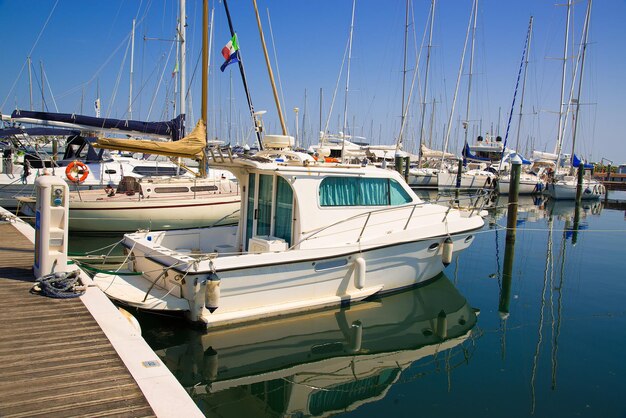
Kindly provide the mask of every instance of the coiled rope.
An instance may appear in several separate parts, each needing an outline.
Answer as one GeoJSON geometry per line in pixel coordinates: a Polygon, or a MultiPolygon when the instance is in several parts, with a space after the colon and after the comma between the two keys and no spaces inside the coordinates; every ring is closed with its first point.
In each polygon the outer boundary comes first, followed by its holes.
{"type": "Polygon", "coordinates": [[[31,292],[40,294],[48,297],[64,299],[82,296],[85,292],[86,288],[79,279],[80,270],[76,270],[71,272],[59,272],[46,275],[36,280],[35,284],[31,290],[31,292]]]}

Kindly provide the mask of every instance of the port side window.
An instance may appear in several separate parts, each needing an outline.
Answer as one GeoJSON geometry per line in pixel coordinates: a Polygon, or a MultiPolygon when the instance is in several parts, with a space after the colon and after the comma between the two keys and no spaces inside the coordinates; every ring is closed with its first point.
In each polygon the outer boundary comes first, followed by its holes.
{"type": "Polygon", "coordinates": [[[408,193],[396,180],[390,179],[390,194],[389,192],[390,200],[390,206],[400,205],[412,202],[412,198],[408,193]]]}
{"type": "Polygon", "coordinates": [[[403,189],[401,185],[392,179],[382,178],[336,177],[327,177],[322,181],[319,191],[319,198],[320,206],[326,207],[333,206],[392,206],[399,205],[411,202],[412,200],[408,193],[403,189]]]}

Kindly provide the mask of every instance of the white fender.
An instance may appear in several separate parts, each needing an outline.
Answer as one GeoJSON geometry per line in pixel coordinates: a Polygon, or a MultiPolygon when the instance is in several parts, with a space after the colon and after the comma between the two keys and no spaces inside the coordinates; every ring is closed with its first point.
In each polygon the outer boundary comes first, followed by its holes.
{"type": "Polygon", "coordinates": [[[220,295],[220,284],[221,280],[219,278],[216,274],[211,274],[208,279],[206,284],[205,305],[211,314],[219,307],[220,295]]]}
{"type": "Polygon", "coordinates": [[[354,265],[355,271],[354,273],[355,277],[355,287],[362,290],[365,286],[366,266],[366,261],[361,257],[359,257],[354,260],[355,266],[354,265]]]}

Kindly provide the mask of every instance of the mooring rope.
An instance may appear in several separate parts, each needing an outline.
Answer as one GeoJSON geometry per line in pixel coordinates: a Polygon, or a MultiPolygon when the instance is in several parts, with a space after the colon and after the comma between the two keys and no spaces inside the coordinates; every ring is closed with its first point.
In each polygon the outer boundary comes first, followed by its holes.
{"type": "Polygon", "coordinates": [[[36,280],[36,282],[31,291],[48,297],[64,299],[82,296],[86,290],[85,286],[79,280],[80,270],[76,270],[71,272],[59,272],[46,275],[36,280]]]}

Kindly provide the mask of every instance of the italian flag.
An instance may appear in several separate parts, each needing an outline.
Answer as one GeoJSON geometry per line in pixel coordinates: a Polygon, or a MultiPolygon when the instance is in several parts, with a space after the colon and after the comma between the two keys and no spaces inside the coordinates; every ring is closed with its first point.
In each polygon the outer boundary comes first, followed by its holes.
{"type": "Polygon", "coordinates": [[[223,48],[221,52],[225,60],[229,60],[239,49],[239,47],[237,41],[237,35],[235,34],[231,39],[223,48]]]}

